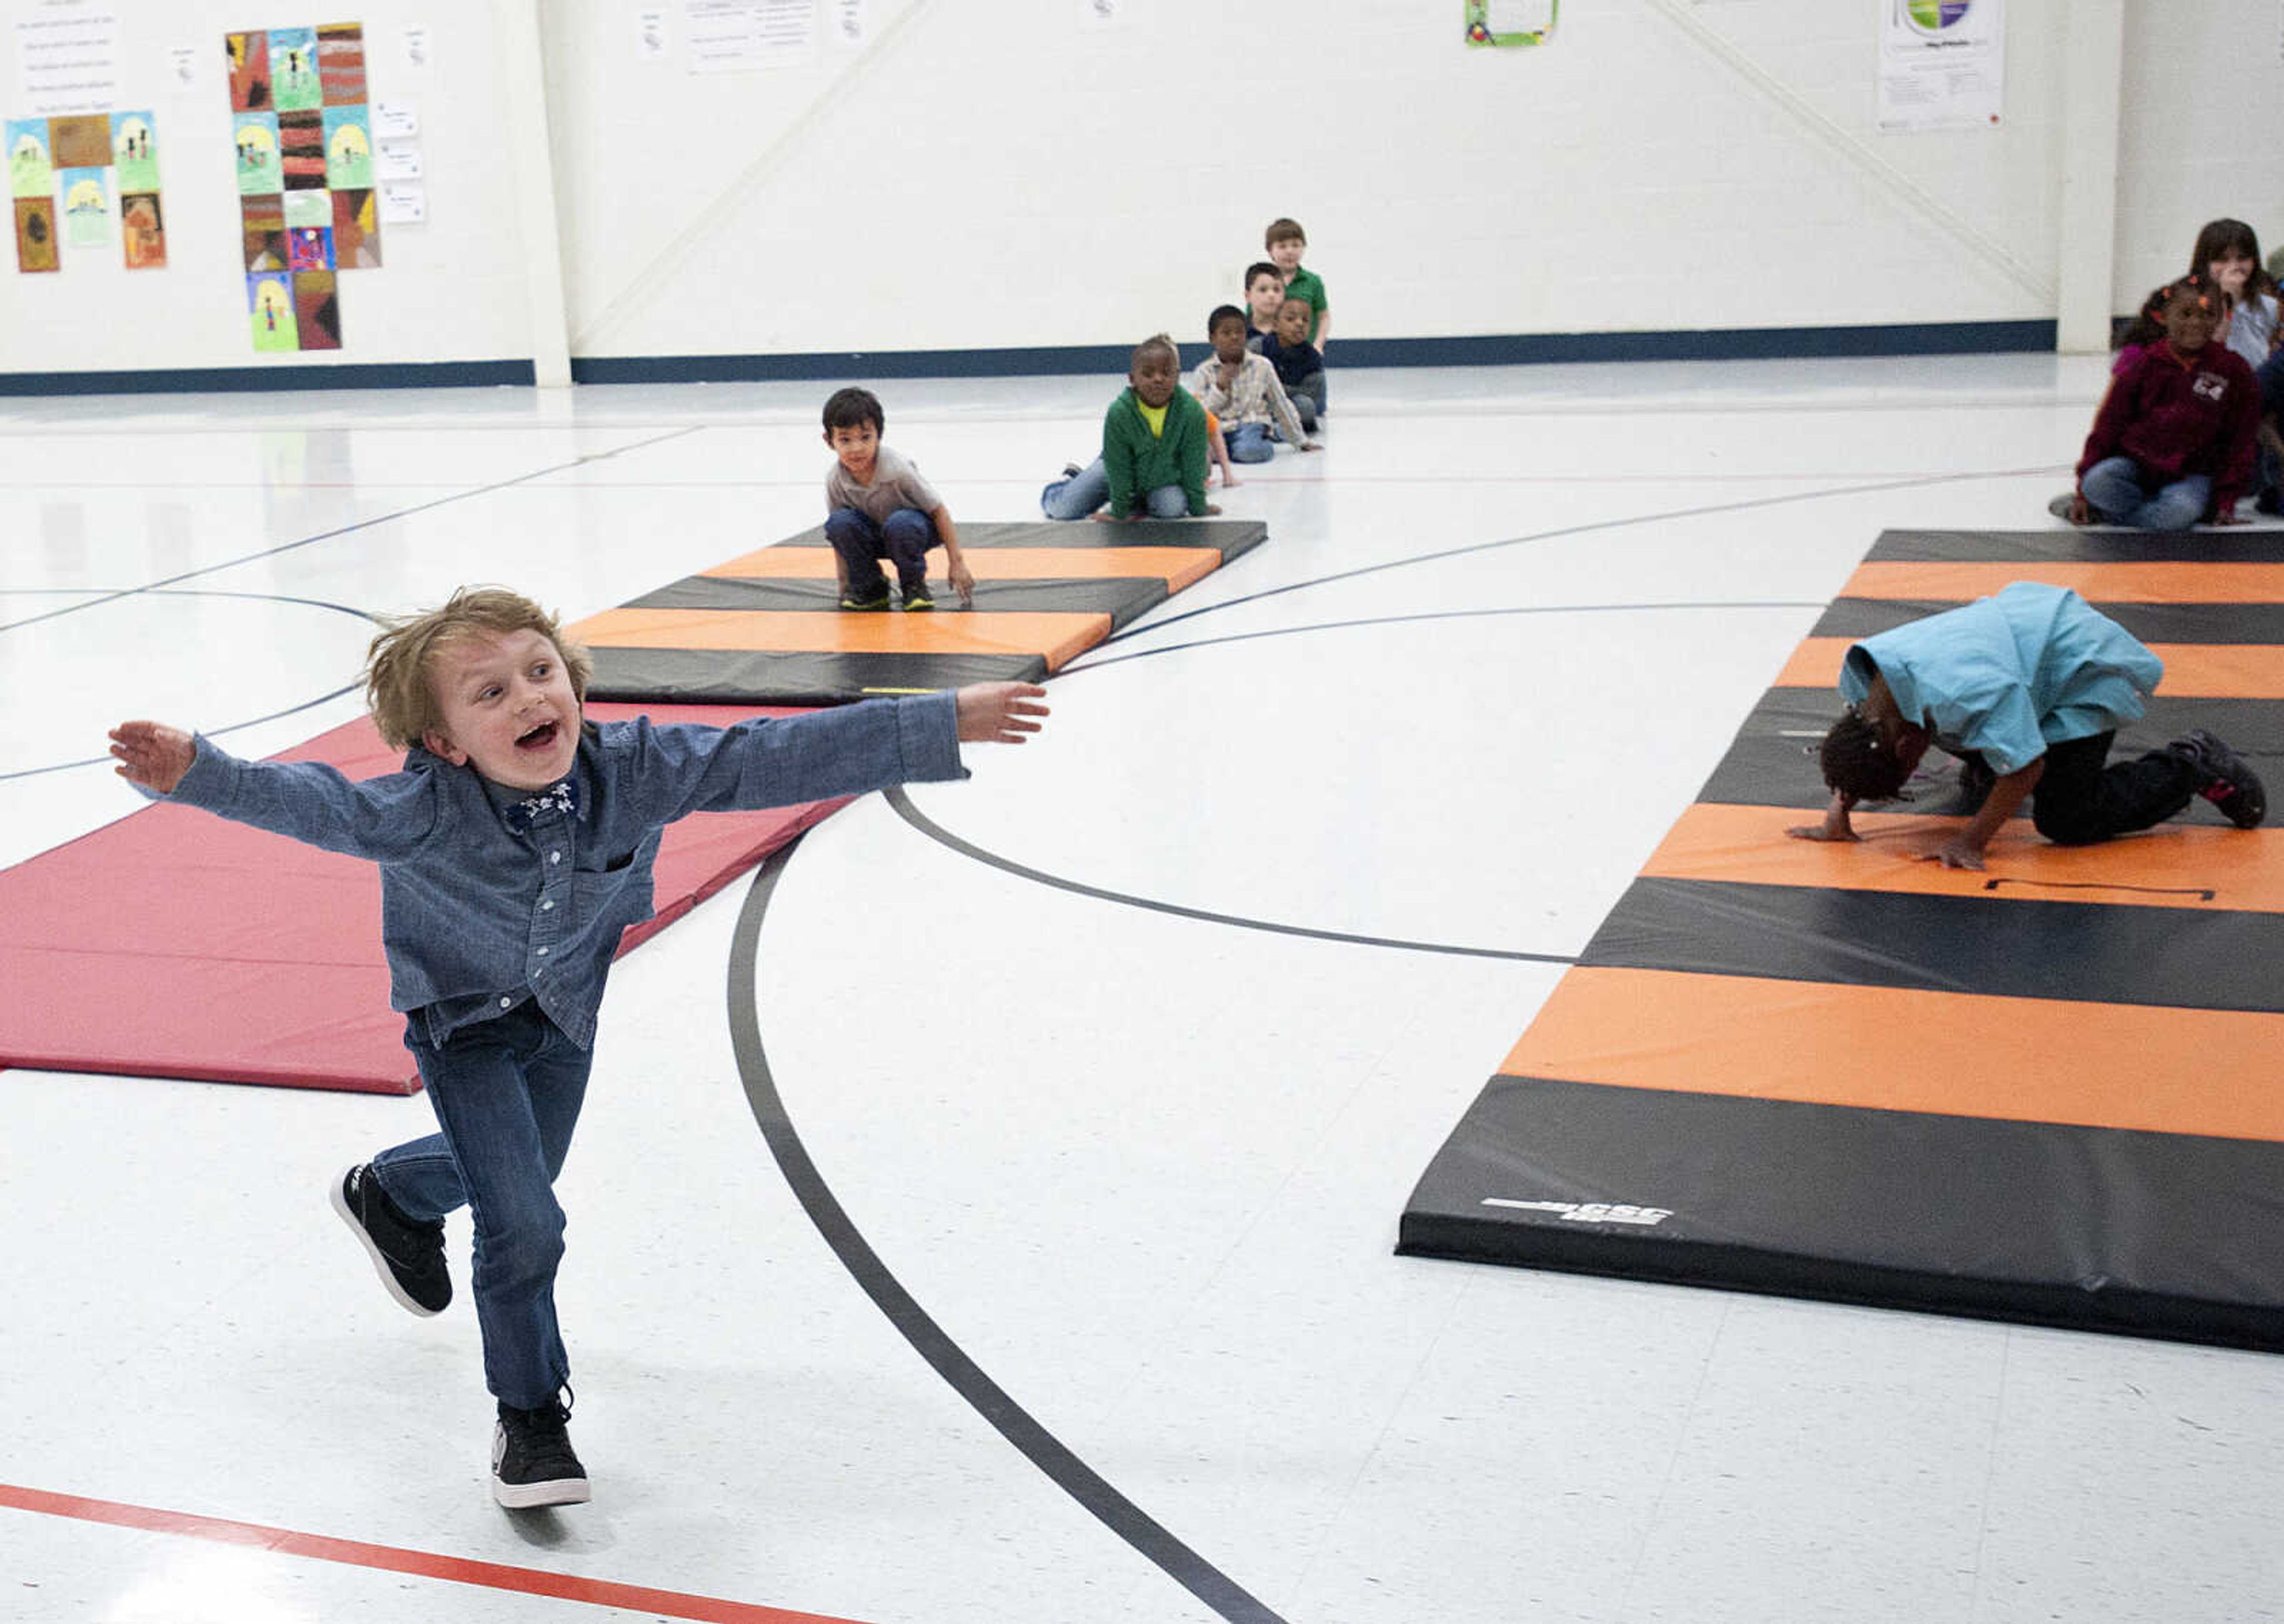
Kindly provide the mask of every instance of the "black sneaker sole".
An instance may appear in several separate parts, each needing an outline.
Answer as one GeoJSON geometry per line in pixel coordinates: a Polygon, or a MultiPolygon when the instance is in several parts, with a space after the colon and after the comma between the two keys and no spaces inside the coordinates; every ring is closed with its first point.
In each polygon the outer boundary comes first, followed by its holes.
{"type": "Polygon", "coordinates": [[[509,1510],[529,1510],[559,1505],[585,1503],[591,1500],[590,1484],[584,1477],[511,1485],[494,1476],[491,1487],[496,1503],[509,1510]]]}
{"type": "Polygon", "coordinates": [[[336,1175],[329,1192],[329,1205],[357,1240],[372,1264],[381,1284],[394,1300],[418,1317],[434,1317],[443,1310],[427,1308],[411,1297],[397,1281],[388,1261],[348,1205],[346,1190],[348,1175],[363,1164],[357,1164],[336,1175]]]}

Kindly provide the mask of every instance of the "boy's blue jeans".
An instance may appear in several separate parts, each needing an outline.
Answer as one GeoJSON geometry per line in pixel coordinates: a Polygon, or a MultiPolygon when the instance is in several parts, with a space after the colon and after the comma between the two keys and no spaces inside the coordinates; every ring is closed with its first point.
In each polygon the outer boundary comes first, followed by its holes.
{"type": "Polygon", "coordinates": [[[405,1042],[416,1060],[442,1132],[381,1152],[372,1165],[384,1191],[409,1219],[436,1222],[464,1204],[470,1208],[474,1230],[472,1288],[481,1337],[488,1387],[501,1402],[528,1410],[551,1401],[567,1380],[568,1366],[558,1324],[552,1287],[564,1248],[565,1217],[551,1188],[565,1159],[583,1101],[592,1059],[543,1012],[535,999],[516,1009],[455,1031],[441,1047],[430,1042],[418,1011],[409,1019],[405,1042]]]}
{"type": "MultiPolygon", "coordinates": [[[[1064,480],[1051,482],[1043,488],[1041,500],[1042,511],[1049,519],[1071,520],[1084,519],[1104,505],[1109,498],[1109,484],[1104,462],[1099,456],[1083,472],[1064,480]]],[[[1181,486],[1169,484],[1146,492],[1144,504],[1150,518],[1176,519],[1188,516],[1188,498],[1181,486]]]]}
{"type": "Polygon", "coordinates": [[[829,513],[825,527],[827,538],[844,564],[849,597],[862,602],[885,596],[888,587],[880,560],[891,558],[896,565],[900,589],[908,596],[927,584],[927,552],[938,540],[930,515],[914,508],[898,508],[881,524],[857,508],[841,508],[829,513]]]}
{"type": "Polygon", "coordinates": [[[2158,484],[2163,476],[2149,476],[2131,457],[2118,456],[2101,460],[2089,468],[2080,482],[2080,490],[2097,516],[2113,524],[2150,530],[2187,530],[2201,519],[2212,495],[2210,476],[2191,474],[2158,484]]]}
{"type": "Polygon", "coordinates": [[[1271,460],[1273,454],[1271,425],[1265,422],[1248,422],[1234,425],[1224,425],[1223,433],[1232,463],[1254,464],[1271,460]]]}

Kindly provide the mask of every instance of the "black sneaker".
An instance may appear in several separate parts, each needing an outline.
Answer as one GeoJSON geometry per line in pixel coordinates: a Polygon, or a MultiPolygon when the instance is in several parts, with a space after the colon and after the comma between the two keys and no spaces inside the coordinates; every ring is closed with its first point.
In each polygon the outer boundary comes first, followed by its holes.
{"type": "Polygon", "coordinates": [[[443,1248],[444,1224],[418,1222],[407,1218],[385,1194],[368,1163],[351,1167],[332,1186],[330,1204],[364,1248],[388,1293],[403,1307],[418,1316],[431,1316],[442,1312],[451,1300],[452,1290],[443,1248]]]}
{"type": "Polygon", "coordinates": [[[903,589],[902,597],[903,609],[907,612],[932,611],[935,605],[926,582],[918,584],[903,589]]]}
{"type": "Polygon", "coordinates": [[[492,1487],[495,1500],[505,1508],[524,1509],[585,1503],[591,1497],[587,1476],[567,1436],[570,1406],[552,1400],[536,1409],[522,1409],[499,1403],[492,1451],[492,1487]]]}
{"type": "Polygon", "coordinates": [[[2169,742],[2166,751],[2188,762],[2202,777],[2196,792],[2213,803],[2240,829],[2252,829],[2265,820],[2265,788],[2258,776],[2221,740],[2205,730],[2194,730],[2183,738],[2169,742]]]}
{"type": "Polygon", "coordinates": [[[885,612],[889,606],[889,593],[885,582],[876,596],[860,598],[853,596],[844,596],[840,600],[840,606],[843,611],[862,612],[885,612]]]}

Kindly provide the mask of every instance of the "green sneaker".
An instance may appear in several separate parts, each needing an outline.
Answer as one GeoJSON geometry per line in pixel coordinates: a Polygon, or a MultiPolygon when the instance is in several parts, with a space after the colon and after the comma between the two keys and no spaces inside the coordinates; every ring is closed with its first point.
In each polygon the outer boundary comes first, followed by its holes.
{"type": "Polygon", "coordinates": [[[935,605],[926,582],[921,582],[918,586],[904,589],[903,594],[903,607],[905,612],[932,611],[935,605]]]}
{"type": "Polygon", "coordinates": [[[885,583],[876,596],[862,599],[850,596],[843,596],[840,601],[841,610],[855,612],[884,612],[889,607],[889,594],[885,583]]]}

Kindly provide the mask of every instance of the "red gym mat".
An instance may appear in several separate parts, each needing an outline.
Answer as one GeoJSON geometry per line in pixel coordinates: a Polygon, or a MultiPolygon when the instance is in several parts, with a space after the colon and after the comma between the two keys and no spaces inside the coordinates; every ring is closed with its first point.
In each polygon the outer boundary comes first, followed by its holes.
{"type": "MultiPolygon", "coordinates": [[[[0,875],[0,1066],[395,1094],[417,1092],[419,1081],[402,1042],[403,1017],[391,1011],[380,935],[377,868],[188,808],[158,803],[0,875]]],[[[656,917],[626,933],[620,951],[629,951],[841,805],[833,800],[767,811],[694,815],[666,831],[655,870],[656,917]]],[[[396,769],[402,760],[360,719],[274,759],[326,761],[358,779],[396,769]]],[[[598,722],[646,714],[655,721],[725,724],[754,715],[800,714],[798,708],[596,704],[587,713],[598,722]]]]}

